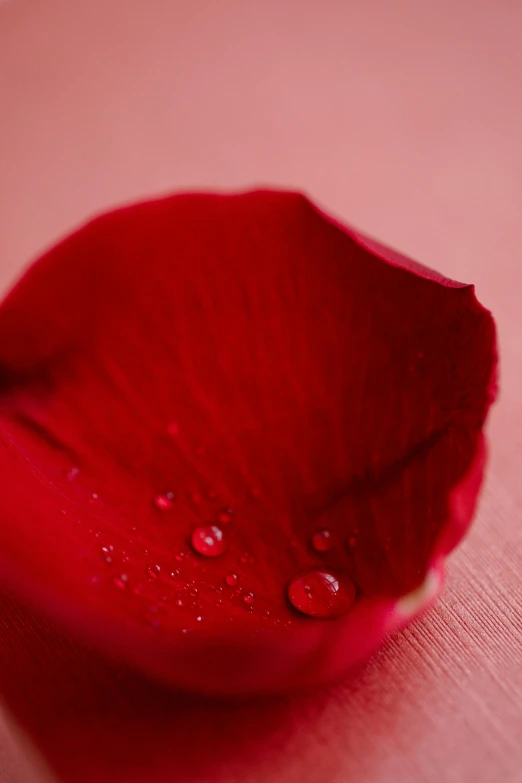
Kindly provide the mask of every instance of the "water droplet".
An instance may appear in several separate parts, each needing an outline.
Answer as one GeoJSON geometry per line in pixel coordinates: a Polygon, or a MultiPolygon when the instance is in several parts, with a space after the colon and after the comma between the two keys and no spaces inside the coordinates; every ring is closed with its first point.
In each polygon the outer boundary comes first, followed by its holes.
{"type": "Polygon", "coordinates": [[[98,494],[96,493],[92,493],[91,497],[89,498],[89,502],[92,503],[96,502],[99,498],[98,494]]]}
{"type": "Polygon", "coordinates": [[[288,597],[293,606],[302,613],[312,616],[325,618],[338,616],[347,612],[355,600],[355,587],[351,581],[334,573],[318,569],[314,569],[299,575],[292,579],[288,587],[288,597]]]}
{"type": "Polygon", "coordinates": [[[234,514],[234,510],[229,507],[220,510],[216,516],[217,521],[222,524],[227,524],[231,522],[233,518],[234,514]]]}
{"type": "Polygon", "coordinates": [[[78,467],[72,467],[71,469],[66,472],[66,480],[70,482],[72,482],[76,480],[80,472],[78,467]]]}
{"type": "Polygon", "coordinates": [[[176,598],[175,605],[178,607],[183,607],[184,604],[182,599],[180,598],[178,598],[177,600],[176,598]]]}
{"type": "Polygon", "coordinates": [[[263,619],[268,619],[270,616],[270,612],[271,611],[267,610],[262,614],[263,619]]]}
{"type": "Polygon", "coordinates": [[[245,593],[242,597],[243,602],[248,606],[252,605],[254,601],[254,594],[251,592],[247,592],[249,593],[245,593]]]}
{"type": "Polygon", "coordinates": [[[212,557],[222,555],[227,547],[224,539],[222,530],[219,527],[212,525],[198,527],[194,531],[191,540],[192,545],[196,552],[202,555],[212,557]]]}
{"type": "Polygon", "coordinates": [[[222,599],[219,599],[219,600],[215,602],[215,606],[221,606],[223,603],[222,599]]]}
{"type": "Polygon", "coordinates": [[[113,545],[109,545],[107,546],[103,546],[102,548],[102,552],[107,553],[112,552],[114,551],[114,547],[113,545]]]}
{"type": "Polygon", "coordinates": [[[162,511],[166,511],[171,510],[173,506],[175,501],[175,494],[169,491],[169,492],[157,494],[154,498],[154,504],[158,509],[162,511]]]}
{"type": "Polygon", "coordinates": [[[193,586],[188,586],[189,588],[189,595],[193,597],[196,597],[198,594],[198,589],[196,586],[192,585],[193,586]]]}
{"type": "Polygon", "coordinates": [[[203,618],[201,617],[203,616],[198,616],[197,618],[196,616],[196,621],[199,622],[201,622],[203,618]]]}
{"type": "Polygon", "coordinates": [[[138,584],[133,588],[132,592],[136,595],[140,595],[143,589],[143,585],[142,584],[138,584]]]}
{"type": "Polygon", "coordinates": [[[330,550],[332,546],[332,538],[331,533],[327,530],[321,530],[314,533],[312,537],[312,545],[314,549],[318,552],[326,552],[330,550]]]}
{"type": "Polygon", "coordinates": [[[229,586],[235,586],[237,583],[239,578],[237,574],[234,573],[230,573],[225,576],[225,583],[229,586]]]}
{"type": "Polygon", "coordinates": [[[132,532],[135,533],[137,532],[137,527],[135,526],[134,525],[131,529],[132,532]]]}
{"type": "Polygon", "coordinates": [[[113,579],[113,584],[119,589],[125,589],[127,585],[128,580],[128,576],[125,574],[123,574],[113,579]]]}
{"type": "Polygon", "coordinates": [[[178,576],[179,578],[180,573],[179,569],[174,569],[170,574],[171,578],[176,579],[178,576]]]}
{"type": "Polygon", "coordinates": [[[159,565],[154,565],[147,568],[147,573],[149,577],[153,579],[157,579],[161,570],[159,565]]]}
{"type": "Polygon", "coordinates": [[[180,429],[178,422],[174,421],[172,421],[167,424],[166,430],[167,434],[171,437],[175,437],[179,435],[180,429]]]}
{"type": "Polygon", "coordinates": [[[240,557],[239,560],[242,564],[250,563],[253,563],[256,559],[249,553],[244,552],[240,557]]]}

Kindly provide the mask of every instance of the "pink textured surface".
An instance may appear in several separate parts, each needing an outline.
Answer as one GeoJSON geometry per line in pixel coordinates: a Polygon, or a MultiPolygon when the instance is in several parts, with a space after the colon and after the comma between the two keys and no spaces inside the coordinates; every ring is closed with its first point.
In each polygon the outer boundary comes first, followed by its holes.
{"type": "MultiPolygon", "coordinates": [[[[451,562],[444,597],[427,616],[393,639],[354,685],[339,687],[287,707],[272,726],[268,715],[258,736],[252,737],[252,765],[228,752],[212,776],[218,783],[277,781],[384,783],[462,782],[515,783],[522,780],[522,590],[520,571],[522,559],[522,311],[518,300],[522,278],[519,231],[522,178],[520,75],[522,68],[522,3],[517,0],[431,3],[416,0],[297,2],[226,0],[222,3],[121,0],[13,0],[0,6],[0,283],[4,289],[32,256],[95,211],[145,195],[190,187],[235,188],[268,183],[305,189],[327,209],[451,277],[476,283],[478,296],[498,318],[503,392],[490,420],[491,465],[475,528],[451,562]]],[[[0,782],[26,783],[6,744],[0,752],[0,782]]]]}

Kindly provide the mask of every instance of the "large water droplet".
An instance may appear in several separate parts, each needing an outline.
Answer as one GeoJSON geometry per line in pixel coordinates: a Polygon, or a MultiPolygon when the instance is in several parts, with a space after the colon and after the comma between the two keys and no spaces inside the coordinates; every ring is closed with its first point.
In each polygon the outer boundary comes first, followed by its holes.
{"type": "Polygon", "coordinates": [[[238,583],[238,579],[239,579],[238,575],[234,573],[230,573],[225,576],[225,581],[227,585],[232,587],[236,585],[238,583]]]}
{"type": "Polygon", "coordinates": [[[154,504],[158,509],[162,511],[166,511],[171,510],[173,506],[175,501],[175,494],[170,491],[169,492],[157,494],[154,498],[154,504]]]}
{"type": "Polygon", "coordinates": [[[288,597],[293,606],[302,613],[315,617],[327,618],[342,615],[349,610],[355,599],[355,588],[352,582],[346,578],[328,571],[317,569],[313,569],[297,576],[291,581],[288,587],[288,597]]]}
{"type": "Polygon", "coordinates": [[[224,553],[226,546],[222,531],[219,527],[212,525],[197,527],[192,534],[191,542],[195,551],[202,555],[210,557],[218,556],[224,553]]]}
{"type": "Polygon", "coordinates": [[[312,537],[312,545],[314,549],[318,552],[326,552],[330,550],[332,546],[332,537],[330,531],[326,530],[320,530],[314,533],[312,537]]]}

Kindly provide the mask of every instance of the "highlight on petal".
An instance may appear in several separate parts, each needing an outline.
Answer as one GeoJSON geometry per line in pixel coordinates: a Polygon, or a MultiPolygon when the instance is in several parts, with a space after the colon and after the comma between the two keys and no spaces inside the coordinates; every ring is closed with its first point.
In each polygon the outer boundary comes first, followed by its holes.
{"type": "Polygon", "coordinates": [[[129,664],[176,687],[210,693],[256,692],[300,688],[337,678],[364,660],[378,645],[402,596],[414,595],[431,571],[461,538],[471,520],[484,466],[483,426],[494,392],[496,354],[494,320],[475,298],[473,287],[453,283],[324,216],[303,196],[275,191],[237,195],[185,194],[124,208],[97,218],[53,248],[31,267],[0,307],[0,468],[6,484],[0,498],[0,572],[19,593],[38,600],[52,618],[129,664]]]}

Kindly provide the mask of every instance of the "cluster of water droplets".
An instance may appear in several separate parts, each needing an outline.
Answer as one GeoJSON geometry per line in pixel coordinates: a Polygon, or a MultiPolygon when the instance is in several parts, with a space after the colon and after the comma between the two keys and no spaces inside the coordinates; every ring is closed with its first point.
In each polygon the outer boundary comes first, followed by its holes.
{"type": "MultiPolygon", "coordinates": [[[[326,567],[312,567],[292,578],[286,588],[287,596],[292,606],[301,613],[311,617],[328,618],[339,616],[348,612],[355,599],[355,587],[345,574],[326,567]]],[[[169,593],[174,582],[177,588],[175,596],[163,595],[154,597],[155,602],[148,605],[145,610],[145,621],[153,629],[161,628],[161,617],[166,605],[171,604],[178,610],[200,610],[198,586],[194,580],[181,584],[180,568],[164,568],[158,563],[146,565],[143,581],[131,585],[128,573],[122,572],[112,576],[112,584],[118,591],[131,593],[144,599],[152,593],[146,585],[157,585],[165,578],[170,578],[169,593]]],[[[214,521],[195,527],[191,534],[190,541],[193,556],[206,559],[220,558],[228,551],[226,528],[235,521],[235,510],[229,505],[214,512],[214,521]]],[[[221,586],[209,586],[216,594],[214,603],[217,608],[223,605],[223,597],[238,596],[245,609],[253,613],[256,602],[254,593],[242,584],[245,578],[231,568],[225,575],[221,586]]],[[[309,541],[310,549],[323,560],[335,546],[334,538],[328,529],[320,529],[313,533],[309,541]]],[[[168,514],[176,508],[177,494],[170,489],[159,492],[153,496],[152,503],[157,512],[168,514]]],[[[210,488],[204,496],[201,492],[193,492],[188,496],[192,504],[198,506],[204,498],[208,501],[215,502],[219,495],[210,488]]],[[[113,544],[107,544],[101,547],[102,558],[108,566],[116,567],[113,544]]],[[[178,437],[181,428],[176,422],[170,422],[165,430],[172,439],[178,437]]],[[[239,567],[256,562],[252,554],[245,552],[237,560],[239,567]]],[[[173,554],[173,560],[180,563],[190,558],[190,551],[180,551],[173,554]]],[[[355,528],[346,541],[348,548],[356,547],[359,531],[355,528]]],[[[80,472],[77,467],[71,467],[65,475],[67,481],[75,482],[80,472]]],[[[270,611],[261,607],[263,620],[270,619],[270,611]]],[[[88,501],[95,504],[98,500],[98,495],[93,492],[88,501]]],[[[291,542],[296,549],[302,545],[298,538],[291,542]]],[[[204,616],[198,613],[194,621],[201,624],[204,616]]],[[[252,497],[259,497],[260,491],[256,487],[252,492],[252,497]]],[[[122,552],[121,562],[126,563],[130,559],[122,552]]],[[[131,532],[136,533],[138,528],[133,527],[131,532]]],[[[187,633],[193,628],[188,628],[183,631],[187,633]]]]}

